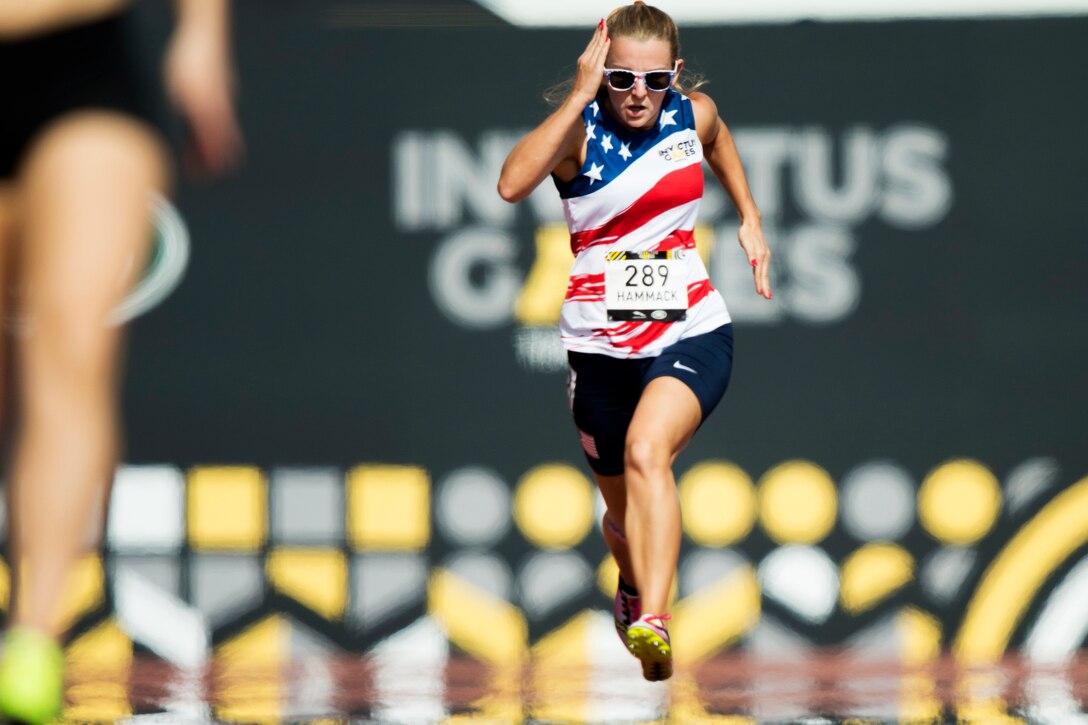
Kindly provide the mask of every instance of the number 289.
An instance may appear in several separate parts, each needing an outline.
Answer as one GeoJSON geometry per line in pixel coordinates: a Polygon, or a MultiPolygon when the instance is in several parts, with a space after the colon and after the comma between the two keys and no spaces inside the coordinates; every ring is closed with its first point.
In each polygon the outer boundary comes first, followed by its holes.
{"type": "Polygon", "coordinates": [[[625,265],[625,272],[629,272],[629,276],[626,282],[626,286],[631,287],[653,287],[660,279],[660,285],[664,286],[667,281],[669,271],[667,265],[660,265],[655,269],[653,265],[649,264],[645,264],[640,267],[636,265],[625,265]]]}

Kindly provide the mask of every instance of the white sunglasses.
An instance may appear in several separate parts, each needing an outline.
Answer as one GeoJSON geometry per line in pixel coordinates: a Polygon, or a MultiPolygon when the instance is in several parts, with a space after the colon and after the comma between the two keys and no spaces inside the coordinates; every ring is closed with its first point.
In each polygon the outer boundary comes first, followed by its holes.
{"type": "Polygon", "coordinates": [[[641,79],[647,90],[654,92],[662,92],[670,87],[676,74],[677,62],[672,70],[663,69],[644,72],[639,72],[623,69],[604,69],[604,76],[609,87],[617,91],[627,91],[634,87],[636,80],[641,79]]]}

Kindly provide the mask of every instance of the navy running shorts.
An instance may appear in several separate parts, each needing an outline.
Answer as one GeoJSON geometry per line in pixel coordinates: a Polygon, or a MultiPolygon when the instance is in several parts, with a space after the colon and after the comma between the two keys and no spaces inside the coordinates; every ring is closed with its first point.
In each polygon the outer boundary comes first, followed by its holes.
{"type": "Polygon", "coordinates": [[[624,453],[627,430],[645,387],[655,378],[666,376],[677,378],[693,391],[700,403],[703,422],[710,415],[725,393],[731,376],[733,349],[732,324],[727,324],[708,333],[681,340],[664,349],[659,356],[650,358],[620,359],[593,353],[568,352],[570,405],[583,449],[591,469],[599,475],[621,475],[624,471],[624,453]]]}

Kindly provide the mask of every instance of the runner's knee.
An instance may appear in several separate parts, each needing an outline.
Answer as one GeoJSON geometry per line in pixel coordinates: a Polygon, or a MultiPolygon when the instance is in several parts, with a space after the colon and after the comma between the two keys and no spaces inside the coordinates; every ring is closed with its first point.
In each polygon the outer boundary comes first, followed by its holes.
{"type": "Polygon", "coordinates": [[[625,451],[625,467],[628,472],[643,478],[652,477],[668,469],[670,462],[670,453],[666,447],[648,438],[640,437],[632,437],[627,440],[625,451]]]}

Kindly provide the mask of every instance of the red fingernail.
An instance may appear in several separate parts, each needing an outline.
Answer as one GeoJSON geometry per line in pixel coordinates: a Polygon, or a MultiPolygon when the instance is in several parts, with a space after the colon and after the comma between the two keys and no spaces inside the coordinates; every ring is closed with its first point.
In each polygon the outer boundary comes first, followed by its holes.
{"type": "Polygon", "coordinates": [[[752,259],[754,260],[751,260],[751,265],[754,267],[756,267],[758,263],[756,259],[752,259]]]}
{"type": "Polygon", "coordinates": [[[603,29],[605,21],[603,18],[599,21],[598,27],[599,29],[603,29]]]}

